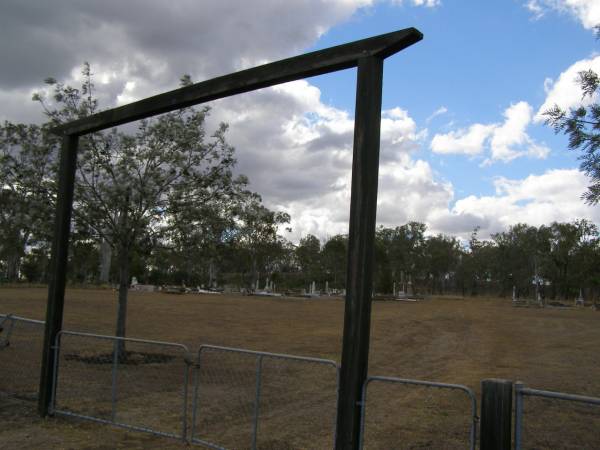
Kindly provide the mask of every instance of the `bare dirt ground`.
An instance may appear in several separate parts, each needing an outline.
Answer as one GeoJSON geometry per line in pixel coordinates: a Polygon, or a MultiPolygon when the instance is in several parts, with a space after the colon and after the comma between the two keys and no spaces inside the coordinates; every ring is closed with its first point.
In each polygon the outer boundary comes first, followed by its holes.
{"type": "MultiPolygon", "coordinates": [[[[369,374],[464,384],[479,393],[480,380],[487,378],[504,378],[524,381],[529,387],[600,396],[600,359],[597,352],[600,339],[600,313],[587,309],[540,309],[512,308],[510,300],[473,298],[435,298],[417,303],[395,302],[374,302],[373,307],[369,374]]],[[[194,351],[202,344],[212,344],[257,350],[340,360],[344,305],[341,299],[294,299],[207,295],[176,295],[131,292],[128,319],[128,336],[133,337],[182,343],[194,351]]],[[[374,384],[369,389],[365,449],[436,448],[466,448],[468,400],[459,394],[433,392],[429,389],[374,384]]],[[[0,448],[89,449],[187,448],[186,444],[137,432],[123,431],[113,427],[59,417],[42,420],[36,416],[34,408],[25,402],[0,398],[0,448]]],[[[574,406],[554,401],[526,399],[524,448],[600,448],[600,408],[574,406]]],[[[112,335],[114,330],[117,294],[109,290],[73,289],[67,292],[64,329],[112,335]]],[[[10,313],[36,319],[44,319],[46,289],[0,288],[0,313],[10,313]]],[[[276,449],[327,448],[323,444],[303,445],[279,439],[278,434],[285,426],[268,430],[273,436],[260,447],[276,449]]],[[[3,362],[0,355],[0,381],[3,362]]]]}

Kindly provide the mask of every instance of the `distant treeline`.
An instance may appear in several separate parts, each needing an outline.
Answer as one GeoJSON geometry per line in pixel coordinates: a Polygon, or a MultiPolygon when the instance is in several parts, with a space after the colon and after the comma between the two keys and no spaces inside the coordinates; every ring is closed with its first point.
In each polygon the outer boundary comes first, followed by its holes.
{"type": "MultiPolygon", "coordinates": [[[[518,224],[485,240],[480,239],[475,229],[468,243],[444,234],[428,235],[425,223],[413,222],[393,228],[379,227],[376,232],[374,270],[374,290],[381,294],[408,288],[409,282],[415,293],[434,294],[487,295],[511,296],[514,286],[520,297],[533,297],[537,281],[543,295],[551,299],[573,299],[582,288],[588,301],[597,298],[600,291],[600,239],[597,226],[582,219],[572,223],[555,223],[540,227],[518,224]]],[[[252,287],[258,282],[261,289],[268,279],[279,290],[307,288],[314,281],[319,289],[345,289],[347,236],[336,235],[323,242],[313,235],[307,235],[296,245],[272,233],[267,240],[255,238],[250,246],[242,233],[229,232],[204,256],[200,248],[184,248],[174,251],[172,245],[157,243],[133,253],[131,273],[140,283],[166,285],[252,287]]],[[[93,240],[76,233],[70,254],[69,277],[71,282],[81,283],[118,282],[119,276],[115,258],[93,240]],[[108,266],[108,277],[103,280],[101,272],[108,266]]],[[[48,243],[31,249],[22,256],[16,276],[11,281],[20,280],[36,283],[46,281],[49,250],[48,243]]],[[[8,281],[7,260],[0,260],[3,278],[8,281]]]]}

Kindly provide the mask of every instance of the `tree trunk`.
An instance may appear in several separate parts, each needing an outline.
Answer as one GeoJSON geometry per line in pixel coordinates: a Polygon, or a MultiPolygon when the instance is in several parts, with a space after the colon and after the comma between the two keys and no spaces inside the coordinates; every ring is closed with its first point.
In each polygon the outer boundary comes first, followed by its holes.
{"type": "MultiPolygon", "coordinates": [[[[126,329],[127,303],[129,286],[130,256],[131,241],[133,238],[127,233],[128,227],[128,218],[129,192],[126,197],[126,201],[123,209],[121,213],[120,222],[121,237],[118,241],[119,286],[117,319],[116,334],[117,337],[126,337],[126,329]]],[[[126,358],[125,341],[119,341],[118,350],[119,358],[126,358]]]]}
{"type": "Polygon", "coordinates": [[[100,268],[99,279],[100,283],[107,284],[109,283],[112,253],[112,249],[109,243],[104,239],[103,239],[100,245],[100,268]]]}
{"type": "Polygon", "coordinates": [[[8,282],[14,282],[18,281],[19,272],[21,257],[17,253],[10,255],[7,259],[7,269],[6,274],[8,282]]]}
{"type": "Polygon", "coordinates": [[[209,263],[209,288],[212,288],[216,287],[216,267],[214,262],[214,258],[210,258],[209,263]]]}
{"type": "MultiPolygon", "coordinates": [[[[118,305],[116,331],[115,334],[118,337],[126,337],[127,302],[128,301],[129,279],[130,264],[129,251],[126,245],[122,244],[118,254],[119,264],[119,280],[118,305]]],[[[119,353],[123,358],[125,355],[125,344],[123,340],[119,344],[119,353]]]]}
{"type": "Polygon", "coordinates": [[[251,288],[251,289],[255,289],[256,287],[256,282],[258,279],[259,274],[258,274],[256,258],[253,254],[251,263],[252,267],[251,282],[252,283],[251,288]]]}

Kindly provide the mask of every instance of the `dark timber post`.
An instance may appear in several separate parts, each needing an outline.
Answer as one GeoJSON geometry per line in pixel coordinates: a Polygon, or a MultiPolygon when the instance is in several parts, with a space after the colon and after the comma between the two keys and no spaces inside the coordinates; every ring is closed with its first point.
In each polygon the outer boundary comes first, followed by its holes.
{"type": "Polygon", "coordinates": [[[358,64],[351,197],[348,251],[348,261],[342,356],[338,405],[336,450],[358,450],[359,444],[362,387],[367,375],[369,345],[372,290],[372,267],[377,201],[382,87],[383,59],[376,56],[360,58],[358,64]]]}
{"type": "Polygon", "coordinates": [[[51,400],[52,385],[54,377],[54,360],[55,354],[53,350],[56,336],[61,329],[62,324],[69,240],[73,199],[78,143],[79,137],[71,135],[65,135],[63,141],[60,156],[60,162],[58,178],[58,193],[52,250],[51,258],[49,291],[47,305],[43,353],[40,380],[38,409],[41,416],[47,416],[51,400]]]}
{"type": "Polygon", "coordinates": [[[512,408],[512,397],[513,385],[512,381],[495,379],[482,380],[481,428],[480,433],[480,446],[481,450],[511,450],[512,408]]]}

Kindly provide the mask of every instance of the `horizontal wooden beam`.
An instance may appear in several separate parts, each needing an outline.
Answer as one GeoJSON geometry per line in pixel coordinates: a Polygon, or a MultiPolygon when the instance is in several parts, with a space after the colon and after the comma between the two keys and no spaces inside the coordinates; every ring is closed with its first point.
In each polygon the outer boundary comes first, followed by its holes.
{"type": "Polygon", "coordinates": [[[55,127],[51,131],[56,134],[77,136],[105,129],[170,111],[286,82],[324,74],[357,66],[359,59],[370,56],[385,58],[421,40],[423,36],[415,27],[401,30],[301,55],[197,83],[102,112],[55,127]]]}

